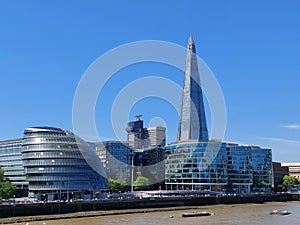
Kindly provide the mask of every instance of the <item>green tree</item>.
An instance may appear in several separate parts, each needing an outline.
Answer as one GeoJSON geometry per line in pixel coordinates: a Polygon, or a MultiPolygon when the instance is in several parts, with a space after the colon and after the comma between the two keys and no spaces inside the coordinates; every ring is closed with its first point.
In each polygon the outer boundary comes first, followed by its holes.
{"type": "Polygon", "coordinates": [[[148,178],[142,176],[138,176],[134,182],[133,185],[135,190],[148,190],[150,187],[150,183],[148,178]]]}
{"type": "Polygon", "coordinates": [[[0,196],[3,198],[8,198],[13,196],[14,194],[15,196],[16,190],[16,186],[12,184],[10,183],[12,182],[6,181],[1,183],[0,184],[0,196]]]}
{"type": "Polygon", "coordinates": [[[233,190],[233,185],[231,180],[229,176],[227,180],[226,191],[228,192],[232,192],[233,190]]]}
{"type": "Polygon", "coordinates": [[[12,184],[10,183],[12,182],[6,181],[5,182],[4,171],[2,167],[0,167],[0,197],[3,198],[8,198],[13,196],[16,192],[16,186],[12,184]]]}
{"type": "Polygon", "coordinates": [[[4,180],[4,171],[2,167],[0,165],[0,182],[1,184],[4,180]]]}
{"type": "Polygon", "coordinates": [[[121,191],[121,192],[125,191],[126,187],[126,182],[122,180],[118,180],[108,179],[108,183],[109,191],[112,192],[117,192],[121,191]]]}
{"type": "Polygon", "coordinates": [[[283,179],[283,185],[286,187],[288,187],[299,184],[299,182],[296,177],[292,176],[289,176],[285,175],[283,179]]]}

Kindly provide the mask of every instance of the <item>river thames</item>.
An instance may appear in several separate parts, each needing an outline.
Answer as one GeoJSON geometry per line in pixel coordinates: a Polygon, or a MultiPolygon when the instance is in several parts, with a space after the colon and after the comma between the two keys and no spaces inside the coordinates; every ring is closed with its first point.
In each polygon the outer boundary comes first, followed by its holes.
{"type": "Polygon", "coordinates": [[[272,203],[256,204],[224,205],[208,206],[203,206],[196,209],[154,212],[130,214],[91,217],[71,219],[29,222],[28,225],[80,225],[84,224],[89,225],[114,225],[118,224],[127,225],[191,225],[199,224],[212,225],[220,224],[225,225],[262,225],[280,225],[284,224],[293,225],[300,225],[300,202],[270,202],[272,203]],[[195,211],[207,211],[215,214],[213,216],[203,217],[195,217],[185,218],[181,217],[181,214],[187,212],[192,212],[195,211]],[[286,210],[292,213],[284,216],[280,215],[271,215],[270,212],[276,209],[279,210],[286,210]]]}

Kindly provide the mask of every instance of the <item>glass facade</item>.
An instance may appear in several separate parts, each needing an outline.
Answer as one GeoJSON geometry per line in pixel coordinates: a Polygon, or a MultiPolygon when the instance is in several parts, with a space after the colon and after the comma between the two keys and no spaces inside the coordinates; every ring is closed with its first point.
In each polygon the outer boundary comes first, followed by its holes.
{"type": "MultiPolygon", "coordinates": [[[[159,189],[163,187],[164,187],[165,173],[165,148],[163,147],[157,146],[155,147],[151,147],[143,149],[138,149],[134,151],[135,155],[134,154],[135,175],[137,171],[138,172],[139,172],[144,176],[148,178],[151,185],[152,185],[153,189],[159,189]]],[[[134,179],[136,178],[135,176],[134,179]]]]}
{"type": "Polygon", "coordinates": [[[264,191],[271,189],[273,177],[272,170],[272,157],[271,150],[252,146],[243,146],[229,143],[207,142],[194,142],[190,141],[171,144],[165,147],[166,160],[165,169],[165,181],[167,189],[176,190],[202,190],[225,191],[246,193],[251,191],[251,186],[254,191],[257,188],[264,191]]]}
{"type": "Polygon", "coordinates": [[[127,142],[115,141],[106,141],[104,142],[99,142],[94,144],[95,147],[94,147],[97,154],[101,160],[105,169],[108,178],[116,180],[124,180],[128,185],[130,184],[130,180],[131,156],[132,149],[129,147],[127,142]]]}
{"type": "Polygon", "coordinates": [[[259,148],[261,147],[254,146],[250,146],[251,148],[251,153],[253,176],[253,189],[262,189],[271,188],[273,181],[272,157],[272,153],[271,149],[259,148]]]}
{"type": "Polygon", "coordinates": [[[180,142],[191,140],[204,141],[208,141],[208,131],[206,121],[205,111],[204,107],[202,91],[200,83],[200,77],[198,69],[196,50],[194,41],[192,37],[190,37],[188,43],[184,77],[182,97],[180,118],[179,125],[177,141],[180,142]]]}
{"type": "Polygon", "coordinates": [[[250,188],[253,182],[252,168],[251,157],[251,148],[248,146],[240,146],[236,144],[227,144],[228,170],[228,182],[227,191],[242,192],[250,192],[250,188]]]}
{"type": "Polygon", "coordinates": [[[166,188],[170,190],[220,190],[218,191],[224,190],[227,183],[227,160],[226,143],[201,142],[184,142],[182,143],[177,143],[166,146],[165,154],[166,154],[165,180],[166,188]],[[210,146],[207,145],[210,143],[210,146]]]}
{"type": "Polygon", "coordinates": [[[16,196],[27,196],[28,192],[28,182],[26,181],[26,177],[24,167],[22,161],[22,139],[12,139],[14,140],[0,141],[0,166],[3,168],[4,172],[4,177],[17,187],[17,191],[16,196]]]}
{"type": "Polygon", "coordinates": [[[70,132],[58,128],[42,127],[36,127],[32,128],[27,128],[24,132],[24,137],[22,143],[22,158],[29,186],[29,194],[38,198],[46,198],[49,200],[68,200],[76,197],[81,199],[84,194],[92,196],[92,193],[107,189],[107,181],[103,167],[101,162],[94,151],[90,146],[70,132]]]}

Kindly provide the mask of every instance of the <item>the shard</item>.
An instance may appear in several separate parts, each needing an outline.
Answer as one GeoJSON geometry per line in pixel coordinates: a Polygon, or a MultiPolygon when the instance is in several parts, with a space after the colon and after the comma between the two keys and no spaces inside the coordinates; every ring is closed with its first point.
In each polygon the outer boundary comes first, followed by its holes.
{"type": "Polygon", "coordinates": [[[186,60],[183,87],[180,118],[178,132],[177,141],[182,142],[190,140],[203,141],[207,141],[209,140],[205,114],[202,91],[200,81],[200,77],[198,67],[197,58],[194,40],[192,36],[189,39],[188,44],[186,60]]]}

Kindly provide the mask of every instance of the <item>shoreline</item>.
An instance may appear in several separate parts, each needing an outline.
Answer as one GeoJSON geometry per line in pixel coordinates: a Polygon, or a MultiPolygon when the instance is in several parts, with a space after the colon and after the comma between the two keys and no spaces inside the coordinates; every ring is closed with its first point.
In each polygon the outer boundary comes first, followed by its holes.
{"type": "MultiPolygon", "coordinates": [[[[147,213],[155,212],[168,211],[182,210],[191,209],[200,209],[200,208],[204,209],[206,207],[204,206],[176,206],[178,207],[151,208],[129,209],[111,210],[89,211],[71,213],[61,214],[46,215],[30,216],[19,217],[5,218],[0,218],[0,224],[10,224],[28,222],[39,221],[50,220],[71,219],[81,218],[88,217],[109,216],[118,215],[130,214],[147,213]]],[[[232,206],[237,204],[234,204],[225,206],[232,206]]],[[[248,203],[251,204],[260,204],[258,203],[248,203]]]]}
{"type": "Polygon", "coordinates": [[[15,205],[1,206],[0,209],[1,215],[4,215],[0,219],[0,224],[6,224],[30,222],[35,221],[68,219],[75,218],[105,216],[142,213],[168,211],[205,208],[213,206],[228,205],[226,206],[235,205],[256,204],[260,204],[272,202],[286,202],[300,199],[294,199],[289,195],[255,195],[251,196],[231,196],[219,197],[215,196],[213,197],[188,197],[157,199],[114,200],[108,201],[80,202],[66,203],[53,203],[37,205],[15,205]]]}
{"type": "MultiPolygon", "coordinates": [[[[272,201],[274,202],[253,203],[231,204],[206,205],[198,206],[179,206],[175,207],[153,208],[127,209],[113,210],[88,211],[62,214],[45,215],[31,216],[20,217],[4,218],[0,218],[0,224],[18,224],[28,222],[48,221],[66,219],[73,219],[89,217],[97,217],[108,216],[123,215],[136,214],[145,213],[160,212],[177,211],[184,210],[199,209],[206,210],[212,208],[213,206],[224,207],[235,207],[239,205],[257,205],[277,203],[282,203],[282,201],[272,201]]],[[[298,202],[296,201],[287,201],[290,202],[298,202]]]]}

